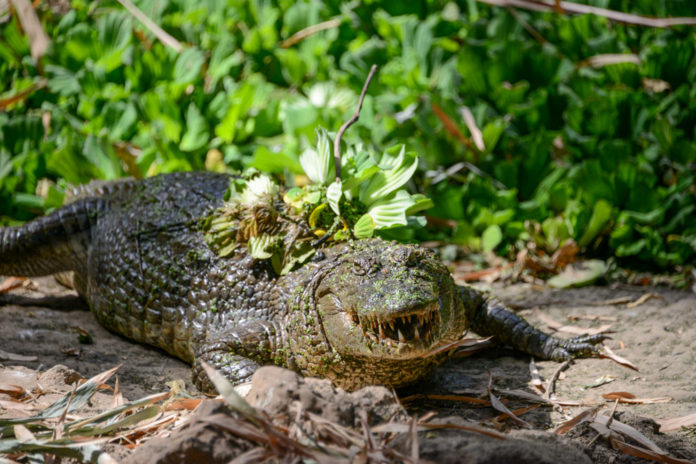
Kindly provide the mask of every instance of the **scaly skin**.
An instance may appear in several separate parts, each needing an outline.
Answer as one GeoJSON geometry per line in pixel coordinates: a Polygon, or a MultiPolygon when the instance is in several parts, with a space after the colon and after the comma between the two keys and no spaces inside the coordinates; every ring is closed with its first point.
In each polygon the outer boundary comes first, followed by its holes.
{"type": "Polygon", "coordinates": [[[603,335],[563,340],[542,333],[495,301],[468,287],[457,287],[443,264],[424,248],[375,239],[344,243],[323,247],[311,262],[285,276],[277,277],[268,263],[251,258],[244,247],[223,259],[210,249],[201,231],[201,221],[221,205],[230,177],[211,173],[180,173],[136,181],[126,181],[82,191],[82,199],[21,227],[0,229],[0,275],[43,275],[66,270],[75,271],[77,291],[84,297],[100,323],[108,329],[139,342],[154,345],[194,365],[194,382],[204,390],[212,389],[200,365],[204,360],[223,372],[234,383],[245,381],[261,364],[281,364],[305,375],[326,377],[347,390],[373,384],[400,387],[426,375],[447,357],[447,353],[431,354],[439,348],[459,340],[468,328],[482,335],[493,335],[501,342],[542,359],[562,360],[591,354],[603,335]]]}

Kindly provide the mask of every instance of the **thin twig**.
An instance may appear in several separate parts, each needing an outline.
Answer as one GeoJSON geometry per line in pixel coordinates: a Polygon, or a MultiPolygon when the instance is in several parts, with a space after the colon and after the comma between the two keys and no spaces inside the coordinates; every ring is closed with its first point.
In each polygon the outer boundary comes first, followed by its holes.
{"type": "Polygon", "coordinates": [[[377,65],[373,64],[367,77],[360,96],[356,110],[352,117],[341,126],[337,135],[334,141],[334,154],[336,173],[336,180],[341,181],[341,165],[340,142],[345,131],[358,120],[359,116],[367,89],[377,68],[377,65]]]}
{"type": "Polygon", "coordinates": [[[593,14],[597,16],[605,17],[611,20],[628,24],[650,27],[661,28],[666,28],[679,25],[696,25],[696,17],[684,17],[654,18],[587,5],[566,1],[544,0],[476,0],[479,2],[501,7],[513,7],[526,9],[535,11],[552,12],[558,12],[559,6],[561,11],[568,14],[593,14]]]}
{"type": "Polygon", "coordinates": [[[558,367],[554,372],[551,378],[549,379],[544,397],[545,399],[550,400],[551,395],[555,392],[555,383],[559,376],[562,371],[568,368],[568,366],[572,363],[572,359],[570,359],[565,361],[560,365],[558,367]]]}

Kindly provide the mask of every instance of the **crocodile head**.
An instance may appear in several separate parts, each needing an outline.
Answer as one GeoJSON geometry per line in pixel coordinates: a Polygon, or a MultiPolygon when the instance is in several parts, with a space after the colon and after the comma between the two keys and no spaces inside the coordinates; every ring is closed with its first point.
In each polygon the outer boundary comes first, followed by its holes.
{"type": "Polygon", "coordinates": [[[314,347],[321,345],[328,354],[323,364],[316,359],[310,360],[320,365],[319,370],[310,374],[332,377],[339,385],[350,388],[370,384],[398,385],[407,383],[425,374],[424,368],[437,362],[433,354],[438,348],[457,340],[466,328],[466,322],[455,299],[455,287],[448,270],[431,252],[420,247],[373,239],[328,248],[323,264],[317,262],[314,282],[305,281],[304,293],[311,293],[310,304],[319,321],[314,321],[323,339],[321,344],[316,340],[312,341],[314,347]],[[346,376],[354,376],[357,371],[364,377],[355,383],[341,378],[343,368],[346,376]]]}

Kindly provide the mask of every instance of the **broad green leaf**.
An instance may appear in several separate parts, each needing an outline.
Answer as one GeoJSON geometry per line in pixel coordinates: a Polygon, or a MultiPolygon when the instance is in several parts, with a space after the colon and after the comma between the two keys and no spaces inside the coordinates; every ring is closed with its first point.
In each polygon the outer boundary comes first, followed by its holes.
{"type": "Polygon", "coordinates": [[[581,237],[578,241],[578,245],[582,247],[587,246],[597,235],[609,220],[611,217],[612,207],[606,200],[598,200],[594,206],[591,218],[587,228],[581,237]]]}
{"type": "Polygon", "coordinates": [[[317,148],[307,148],[300,156],[299,161],[304,171],[312,182],[322,185],[327,185],[332,177],[331,174],[335,170],[330,145],[330,140],[327,132],[323,129],[316,130],[317,142],[317,148]]]}
{"type": "Polygon", "coordinates": [[[354,226],[353,233],[357,239],[371,238],[374,235],[375,223],[371,216],[369,214],[365,214],[361,216],[354,226]]]}
{"type": "Polygon", "coordinates": [[[562,273],[549,279],[548,283],[551,287],[558,288],[580,287],[590,285],[606,274],[607,267],[604,261],[600,260],[588,260],[583,262],[575,263],[566,267],[562,273]]]}
{"type": "Polygon", "coordinates": [[[383,200],[372,205],[369,209],[367,213],[374,221],[375,229],[389,228],[394,226],[407,224],[406,211],[416,203],[405,190],[400,190],[391,198],[387,200],[383,200]]]}
{"type": "Polygon", "coordinates": [[[256,259],[269,259],[273,254],[273,248],[278,240],[277,236],[267,234],[263,234],[259,236],[251,237],[248,242],[248,248],[251,256],[256,259]]]}
{"type": "Polygon", "coordinates": [[[498,225],[494,224],[485,229],[483,233],[481,238],[482,242],[482,248],[484,252],[489,252],[496,248],[501,242],[503,237],[501,228],[498,225]]]}
{"type": "Polygon", "coordinates": [[[202,68],[205,61],[205,56],[203,52],[194,46],[184,49],[179,55],[175,64],[173,77],[176,84],[188,84],[196,80],[200,77],[202,68]]]}
{"type": "Polygon", "coordinates": [[[329,186],[326,193],[327,199],[329,205],[336,215],[340,216],[340,212],[339,203],[342,196],[342,182],[339,180],[337,180],[332,183],[329,186]]]}
{"type": "Polygon", "coordinates": [[[432,208],[434,205],[433,201],[429,198],[422,194],[411,195],[411,198],[414,202],[413,206],[409,207],[406,212],[407,215],[413,215],[416,213],[432,208]]]}
{"type": "Polygon", "coordinates": [[[182,151],[194,151],[204,147],[207,145],[209,137],[209,129],[207,121],[194,103],[191,103],[188,108],[186,118],[186,127],[179,146],[182,151]]]}
{"type": "Polygon", "coordinates": [[[397,146],[385,152],[381,159],[379,164],[384,170],[377,173],[372,177],[366,187],[360,194],[360,201],[368,206],[386,197],[404,185],[412,176],[418,165],[418,157],[412,154],[405,154],[405,146],[401,146],[400,151],[397,146]]]}

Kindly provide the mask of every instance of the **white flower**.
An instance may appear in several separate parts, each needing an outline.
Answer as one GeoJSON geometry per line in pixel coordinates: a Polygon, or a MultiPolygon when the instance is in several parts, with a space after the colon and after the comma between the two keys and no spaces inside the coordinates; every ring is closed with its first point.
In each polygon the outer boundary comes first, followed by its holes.
{"type": "Polygon", "coordinates": [[[262,204],[270,205],[273,201],[274,197],[278,194],[278,187],[268,175],[259,175],[248,181],[242,193],[241,200],[241,204],[247,207],[251,207],[255,205],[262,204]]]}

